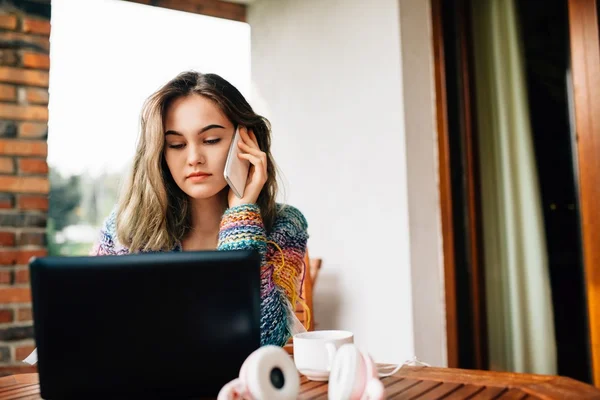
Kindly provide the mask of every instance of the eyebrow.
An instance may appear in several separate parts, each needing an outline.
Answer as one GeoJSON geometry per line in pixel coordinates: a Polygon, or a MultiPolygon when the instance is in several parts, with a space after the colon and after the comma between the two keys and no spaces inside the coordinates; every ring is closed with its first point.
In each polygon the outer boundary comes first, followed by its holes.
{"type": "MultiPolygon", "coordinates": [[[[206,126],[199,131],[198,134],[199,135],[209,130],[217,128],[224,129],[225,129],[223,126],[215,124],[211,124],[211,125],[206,126]]],[[[174,130],[169,130],[165,132],[165,136],[170,135],[183,136],[183,134],[174,130]]]]}

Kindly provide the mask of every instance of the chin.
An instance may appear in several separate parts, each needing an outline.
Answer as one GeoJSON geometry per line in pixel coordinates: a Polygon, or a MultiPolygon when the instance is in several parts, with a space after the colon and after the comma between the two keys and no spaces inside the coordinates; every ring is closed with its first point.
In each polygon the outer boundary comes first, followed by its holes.
{"type": "Polygon", "coordinates": [[[184,192],[191,198],[197,200],[201,200],[208,199],[217,195],[222,192],[225,186],[221,187],[222,186],[216,187],[211,185],[210,187],[204,187],[200,186],[188,188],[185,188],[184,192]]]}

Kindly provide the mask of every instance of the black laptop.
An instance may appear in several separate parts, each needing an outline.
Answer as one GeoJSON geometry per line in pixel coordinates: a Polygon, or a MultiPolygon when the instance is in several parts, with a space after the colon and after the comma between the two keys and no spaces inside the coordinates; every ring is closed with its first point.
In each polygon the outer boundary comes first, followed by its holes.
{"type": "Polygon", "coordinates": [[[33,259],[30,264],[35,339],[37,347],[39,377],[42,397],[48,399],[186,398],[215,397],[222,386],[239,375],[239,370],[246,357],[260,346],[260,256],[254,251],[205,251],[199,252],[159,253],[116,256],[76,257],[50,257],[33,259]]]}

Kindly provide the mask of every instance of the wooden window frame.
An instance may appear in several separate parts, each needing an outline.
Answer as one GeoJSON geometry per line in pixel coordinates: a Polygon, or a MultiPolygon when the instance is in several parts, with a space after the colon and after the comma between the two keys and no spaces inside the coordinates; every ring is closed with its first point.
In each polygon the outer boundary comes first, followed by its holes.
{"type": "Polygon", "coordinates": [[[130,2],[148,5],[175,10],[220,18],[242,22],[247,22],[247,6],[244,4],[230,2],[219,0],[125,0],[130,2]]]}
{"type": "Polygon", "coordinates": [[[571,65],[573,86],[574,110],[577,151],[577,162],[583,247],[585,277],[590,339],[590,352],[594,386],[600,386],[600,207],[598,206],[600,198],[600,90],[600,44],[598,22],[597,0],[569,0],[569,27],[571,54],[571,65]]]}

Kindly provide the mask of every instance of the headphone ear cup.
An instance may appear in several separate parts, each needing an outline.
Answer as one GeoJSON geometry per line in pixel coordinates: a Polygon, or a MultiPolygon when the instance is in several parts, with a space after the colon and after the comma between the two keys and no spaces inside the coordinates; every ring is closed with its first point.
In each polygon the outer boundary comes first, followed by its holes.
{"type": "Polygon", "coordinates": [[[383,400],[385,395],[385,388],[383,384],[380,380],[378,376],[378,372],[375,364],[369,354],[365,353],[361,353],[366,369],[366,377],[367,381],[361,398],[371,400],[383,400]]]}
{"type": "Polygon", "coordinates": [[[366,353],[361,352],[354,344],[345,344],[340,347],[337,352],[332,367],[329,380],[328,400],[383,400],[385,395],[385,389],[383,383],[379,380],[376,366],[371,357],[366,353]]]}
{"type": "Polygon", "coordinates": [[[246,372],[248,369],[248,365],[253,363],[253,361],[259,352],[260,348],[251,353],[244,361],[240,369],[239,377],[231,381],[222,387],[218,394],[217,400],[235,400],[248,397],[249,393],[248,394],[247,384],[245,380],[246,372]]]}
{"type": "Polygon", "coordinates": [[[231,400],[238,399],[243,396],[244,389],[244,385],[240,379],[236,378],[228,383],[219,391],[218,395],[217,400],[231,400]]]}
{"type": "Polygon", "coordinates": [[[385,388],[382,382],[377,378],[371,378],[367,383],[364,394],[363,393],[363,398],[370,400],[381,400],[385,399],[385,388]]]}
{"type": "Polygon", "coordinates": [[[241,371],[241,380],[244,382],[250,397],[255,400],[296,400],[299,393],[300,381],[298,372],[291,358],[283,348],[276,346],[264,346],[254,352],[243,365],[241,371]]]}
{"type": "Polygon", "coordinates": [[[369,354],[362,352],[361,353],[361,354],[365,367],[367,378],[378,378],[378,374],[376,366],[369,354]]]}
{"type": "Polygon", "coordinates": [[[371,400],[383,400],[385,395],[385,388],[382,383],[379,379],[379,375],[377,372],[377,367],[375,363],[369,354],[365,353],[361,353],[363,360],[365,364],[367,382],[364,388],[364,390],[361,398],[371,400]]]}
{"type": "Polygon", "coordinates": [[[363,391],[366,384],[366,367],[362,355],[356,346],[352,344],[343,344],[337,351],[332,366],[329,379],[328,396],[328,400],[344,400],[359,399],[363,391]]]}

